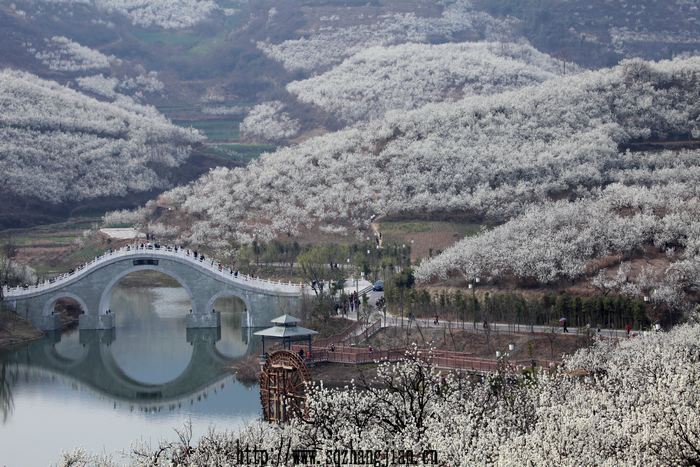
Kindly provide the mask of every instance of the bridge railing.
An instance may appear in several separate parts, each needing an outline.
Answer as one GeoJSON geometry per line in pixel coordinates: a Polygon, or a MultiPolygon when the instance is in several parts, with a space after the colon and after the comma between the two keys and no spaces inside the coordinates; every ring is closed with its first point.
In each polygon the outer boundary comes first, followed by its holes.
{"type": "Polygon", "coordinates": [[[284,289],[288,292],[298,292],[303,290],[303,283],[298,283],[275,281],[238,273],[231,268],[223,265],[215,260],[202,257],[195,258],[194,254],[188,249],[183,249],[179,247],[167,246],[143,245],[138,244],[126,246],[120,249],[107,252],[76,268],[55,278],[47,280],[35,285],[28,285],[9,288],[3,285],[3,297],[10,297],[20,296],[53,289],[68,283],[74,278],[85,274],[100,265],[111,261],[115,258],[132,256],[137,257],[149,252],[159,256],[169,256],[184,259],[226,279],[231,282],[243,284],[250,283],[269,290],[271,286],[284,289]]]}

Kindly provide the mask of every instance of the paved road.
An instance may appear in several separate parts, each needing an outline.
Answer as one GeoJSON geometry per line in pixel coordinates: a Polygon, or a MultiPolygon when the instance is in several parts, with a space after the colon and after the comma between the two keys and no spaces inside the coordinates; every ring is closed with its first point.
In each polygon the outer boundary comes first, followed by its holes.
{"type": "MultiPolygon", "coordinates": [[[[561,326],[528,325],[522,324],[498,323],[489,323],[490,330],[494,332],[545,333],[555,332],[559,334],[564,334],[561,326]]],[[[462,328],[463,325],[461,321],[455,322],[440,320],[435,324],[433,319],[421,318],[417,318],[412,321],[424,328],[444,328],[448,327],[457,328],[462,328]]],[[[382,313],[375,311],[369,322],[372,322],[382,318],[383,327],[392,326],[401,326],[402,321],[401,317],[389,315],[385,319],[382,313]]],[[[627,337],[626,330],[617,329],[600,329],[600,335],[604,337],[627,337]]],[[[367,293],[370,305],[375,306],[378,299],[384,296],[384,292],[378,292],[373,290],[367,293]]],[[[483,324],[481,323],[465,322],[464,327],[465,330],[472,330],[476,332],[483,332],[483,324]]],[[[584,334],[587,332],[586,328],[568,327],[568,334],[584,334]]],[[[356,313],[348,313],[347,318],[353,320],[357,320],[356,313]]],[[[408,326],[411,322],[407,317],[403,317],[403,325],[408,326]]],[[[632,333],[641,333],[636,330],[632,333]]],[[[591,330],[596,331],[595,327],[591,330]]]]}
{"type": "MultiPolygon", "coordinates": [[[[561,326],[551,327],[553,326],[532,325],[521,325],[505,323],[489,323],[489,328],[494,332],[523,332],[548,333],[553,331],[562,335],[563,331],[561,326]]],[[[447,327],[458,328],[462,328],[462,322],[452,322],[440,320],[435,324],[434,320],[421,318],[418,318],[413,321],[420,326],[426,328],[443,328],[447,327]]],[[[600,334],[605,337],[626,337],[626,331],[614,329],[601,329],[600,334]]],[[[400,317],[392,316],[387,316],[386,322],[385,326],[401,326],[402,320],[400,317]]],[[[475,327],[473,322],[466,322],[464,325],[465,330],[472,330],[482,332],[484,328],[482,323],[477,323],[475,327]]],[[[585,333],[587,329],[583,328],[569,327],[567,333],[572,334],[585,333]]],[[[408,318],[404,317],[403,323],[406,327],[410,322],[408,318]]]]}

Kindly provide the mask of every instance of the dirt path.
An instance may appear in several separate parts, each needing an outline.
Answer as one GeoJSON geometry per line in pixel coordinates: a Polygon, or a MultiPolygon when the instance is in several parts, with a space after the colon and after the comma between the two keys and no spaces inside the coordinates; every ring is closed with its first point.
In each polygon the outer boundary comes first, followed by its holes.
{"type": "Polygon", "coordinates": [[[381,233],[379,228],[379,224],[377,222],[373,222],[369,225],[375,237],[379,239],[379,243],[378,244],[379,248],[383,248],[383,237],[381,233]]]}

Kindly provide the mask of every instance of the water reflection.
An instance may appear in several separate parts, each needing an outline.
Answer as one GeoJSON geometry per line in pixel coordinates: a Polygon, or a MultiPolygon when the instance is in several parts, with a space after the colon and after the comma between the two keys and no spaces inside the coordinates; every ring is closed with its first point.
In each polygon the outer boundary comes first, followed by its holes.
{"type": "Polygon", "coordinates": [[[186,291],[178,287],[167,287],[151,288],[141,287],[117,287],[112,294],[111,309],[115,316],[115,331],[118,337],[114,342],[112,352],[117,363],[126,374],[140,381],[150,383],[163,383],[171,380],[179,375],[185,370],[192,355],[192,347],[183,344],[187,341],[186,337],[185,318],[191,306],[186,291]]]}
{"type": "Polygon", "coordinates": [[[215,304],[215,309],[221,313],[221,340],[217,342],[216,347],[223,354],[231,358],[236,358],[244,355],[248,350],[249,338],[249,330],[244,327],[246,316],[246,310],[245,305],[240,299],[234,298],[220,298],[215,304]]]}
{"type": "Polygon", "coordinates": [[[80,445],[93,450],[125,448],[137,434],[154,441],[172,435],[172,430],[188,420],[193,421],[195,431],[201,435],[213,424],[227,429],[259,415],[259,399],[257,387],[247,387],[237,382],[229,367],[235,360],[257,351],[258,342],[249,340],[249,331],[241,326],[246,321],[245,308],[236,300],[216,302],[217,311],[223,312],[221,329],[185,329],[185,317],[190,307],[186,293],[180,288],[124,285],[115,289],[111,305],[116,321],[116,329],[108,331],[74,331],[51,335],[14,351],[0,352],[0,407],[3,423],[0,427],[0,438],[10,451],[3,450],[3,461],[13,465],[34,465],[55,462],[61,448],[80,445]],[[47,438],[46,451],[37,452],[28,445],[43,432],[47,438]],[[65,430],[65,424],[69,419],[71,430],[65,430]]]}
{"type": "Polygon", "coordinates": [[[185,320],[189,307],[189,299],[182,288],[117,287],[111,303],[116,320],[116,329],[106,331],[86,330],[56,333],[3,356],[2,360],[5,365],[14,364],[41,370],[69,378],[113,399],[137,403],[166,403],[193,396],[231,374],[230,365],[248,352],[247,334],[241,326],[245,316],[235,303],[223,303],[221,329],[186,329],[185,320]]]}
{"type": "Polygon", "coordinates": [[[14,404],[12,392],[12,381],[16,379],[16,373],[12,376],[10,366],[4,362],[0,362],[0,410],[2,414],[3,425],[7,422],[8,416],[12,413],[14,404]]]}
{"type": "Polygon", "coordinates": [[[189,329],[186,334],[186,341],[189,345],[190,358],[184,368],[173,378],[164,383],[155,384],[133,377],[125,372],[118,363],[114,355],[116,330],[100,331],[80,331],[79,342],[86,352],[81,357],[74,359],[66,358],[57,351],[53,343],[61,337],[54,336],[31,343],[26,347],[10,354],[4,359],[7,364],[15,364],[19,367],[40,370],[73,380],[115,400],[138,403],[161,404],[187,398],[207,388],[230,374],[229,366],[233,360],[219,353],[215,345],[220,336],[219,329],[189,329]]]}

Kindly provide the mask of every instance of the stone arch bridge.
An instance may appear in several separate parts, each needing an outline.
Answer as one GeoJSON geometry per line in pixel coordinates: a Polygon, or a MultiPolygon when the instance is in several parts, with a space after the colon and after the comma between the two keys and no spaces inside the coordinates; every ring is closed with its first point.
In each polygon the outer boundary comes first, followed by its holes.
{"type": "Polygon", "coordinates": [[[294,313],[298,311],[304,292],[304,285],[276,282],[239,274],[211,260],[196,258],[187,250],[170,247],[133,247],[129,246],[99,257],[70,273],[35,286],[3,289],[4,303],[18,314],[29,320],[38,328],[45,331],[55,330],[61,327],[60,317],[53,313],[56,301],[66,298],[73,299],[81,306],[83,313],[79,318],[79,328],[84,329],[110,329],[114,327],[114,313],[108,313],[113,290],[122,278],[136,271],[149,270],[158,271],[176,280],[187,292],[191,301],[191,312],[187,318],[187,328],[201,328],[218,327],[220,323],[220,313],[213,311],[215,300],[224,297],[238,297],[245,303],[247,314],[247,327],[267,326],[271,319],[283,313],[294,313]]]}

